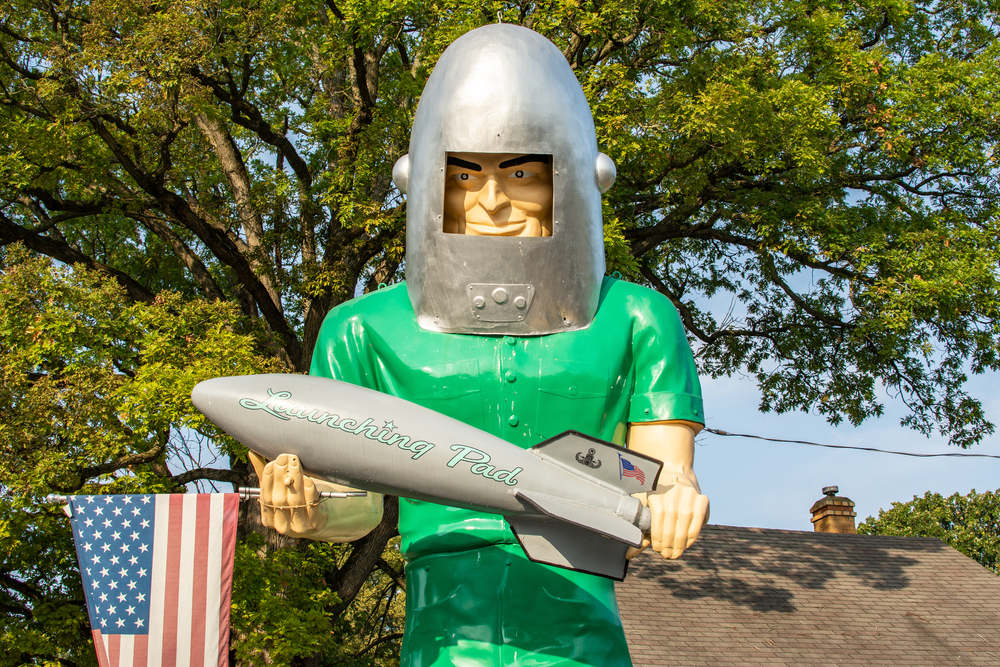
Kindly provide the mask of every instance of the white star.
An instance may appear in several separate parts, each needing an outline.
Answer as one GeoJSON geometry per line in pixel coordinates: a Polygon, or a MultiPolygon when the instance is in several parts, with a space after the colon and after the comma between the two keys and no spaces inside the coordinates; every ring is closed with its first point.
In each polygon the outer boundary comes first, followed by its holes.
{"type": "Polygon", "coordinates": [[[102,627],[106,626],[107,622],[107,619],[103,618],[102,617],[101,622],[102,627]]]}
{"type": "Polygon", "coordinates": [[[120,603],[125,601],[127,597],[125,593],[123,592],[118,595],[118,599],[120,603]]]}
{"type": "Polygon", "coordinates": [[[91,574],[91,570],[90,568],[86,568],[87,575],[90,576],[91,574]]]}
{"type": "Polygon", "coordinates": [[[108,597],[106,593],[102,593],[99,597],[102,603],[103,602],[107,601],[107,597],[108,597]]]}
{"type": "Polygon", "coordinates": [[[120,546],[120,550],[124,553],[129,551],[129,547],[128,544],[124,543],[120,546]]]}
{"type": "Polygon", "coordinates": [[[134,556],[134,555],[130,557],[129,562],[131,565],[135,565],[137,562],[137,556],[134,556]]]}
{"type": "Polygon", "coordinates": [[[107,610],[107,615],[113,615],[115,612],[115,607],[113,606],[109,606],[107,610]]]}
{"type": "Polygon", "coordinates": [[[395,429],[395,424],[391,421],[386,421],[383,428],[387,430],[391,431],[395,429]]]}
{"type": "Polygon", "coordinates": [[[138,539],[139,535],[138,532],[133,532],[130,537],[131,537],[132,540],[134,540],[138,539]]]}
{"type": "Polygon", "coordinates": [[[117,582],[113,580],[110,580],[108,585],[110,589],[117,589],[117,582]]]}
{"type": "Polygon", "coordinates": [[[150,498],[148,496],[144,496],[142,499],[143,504],[147,504],[150,502],[150,498]]]}
{"type": "Polygon", "coordinates": [[[109,519],[105,519],[105,520],[103,523],[103,524],[106,528],[111,526],[112,524],[111,520],[109,519]]]}
{"type": "Polygon", "coordinates": [[[129,615],[133,615],[135,612],[135,608],[131,606],[127,608],[127,610],[129,615]]]}
{"type": "Polygon", "coordinates": [[[127,585],[130,590],[135,589],[136,585],[134,581],[129,581],[129,583],[127,585]]]}
{"type": "Polygon", "coordinates": [[[149,526],[149,521],[147,520],[143,520],[141,523],[141,527],[144,528],[148,528],[149,526]]]}
{"type": "Polygon", "coordinates": [[[112,556],[111,559],[110,558],[112,564],[117,565],[119,564],[119,560],[118,556],[112,556]]]}
{"type": "Polygon", "coordinates": [[[131,499],[129,495],[125,495],[123,498],[123,504],[130,504],[131,500],[131,499]]]}
{"type": "Polygon", "coordinates": [[[99,582],[95,580],[95,581],[92,582],[92,587],[93,589],[97,589],[99,586],[99,582]]]}
{"type": "Polygon", "coordinates": [[[137,507],[136,507],[132,509],[132,512],[133,516],[136,516],[140,514],[140,509],[137,507]]]}
{"type": "Polygon", "coordinates": [[[130,521],[126,519],[123,523],[123,528],[130,528],[130,521]]]}
{"type": "Polygon", "coordinates": [[[84,523],[87,527],[91,527],[93,523],[93,519],[89,518],[87,518],[84,522],[84,523]]]}
{"type": "Polygon", "coordinates": [[[85,551],[89,551],[88,552],[91,550],[92,546],[90,543],[85,543],[83,546],[85,551]]]}
{"type": "Polygon", "coordinates": [[[117,540],[120,539],[120,533],[117,531],[116,531],[112,533],[112,535],[113,539],[117,540]]]}
{"type": "Polygon", "coordinates": [[[145,598],[145,597],[144,593],[139,593],[137,599],[138,602],[144,602],[145,598]]]}
{"type": "Polygon", "coordinates": [[[95,540],[100,539],[101,539],[102,532],[100,531],[95,531],[93,534],[95,540]]]}
{"type": "Polygon", "coordinates": [[[105,496],[104,499],[107,504],[109,504],[114,501],[112,496],[105,496]]]}
{"type": "Polygon", "coordinates": [[[127,576],[127,571],[123,566],[120,571],[119,573],[121,577],[123,577],[127,576]]]}
{"type": "Polygon", "coordinates": [[[144,543],[140,545],[140,552],[141,550],[144,554],[148,549],[148,545],[147,545],[144,543]]]}
{"type": "Polygon", "coordinates": [[[107,576],[109,572],[107,568],[102,568],[101,573],[102,577],[107,576]]]}
{"type": "Polygon", "coordinates": [[[102,549],[102,551],[106,552],[110,550],[110,546],[106,543],[105,543],[101,545],[102,549]]]}
{"type": "Polygon", "coordinates": [[[138,572],[139,576],[142,577],[146,576],[146,572],[147,572],[144,568],[140,568],[138,572]]]}
{"type": "Polygon", "coordinates": [[[103,510],[101,507],[97,506],[94,511],[96,515],[100,515],[103,514],[103,510]]]}
{"type": "Polygon", "coordinates": [[[124,624],[124,620],[119,618],[118,620],[117,618],[116,624],[118,627],[122,627],[124,624]]]}
{"type": "Polygon", "coordinates": [[[88,496],[87,499],[88,504],[90,504],[94,503],[94,497],[92,496],[88,496]]]}
{"type": "Polygon", "coordinates": [[[143,619],[140,617],[135,620],[135,623],[138,628],[139,627],[143,626],[143,619]]]}
{"type": "Polygon", "coordinates": [[[100,557],[96,555],[92,558],[92,563],[96,564],[100,562],[100,557]]]}
{"type": "Polygon", "coordinates": [[[116,516],[120,516],[122,512],[122,508],[118,507],[115,507],[113,511],[115,515],[116,516]]]}

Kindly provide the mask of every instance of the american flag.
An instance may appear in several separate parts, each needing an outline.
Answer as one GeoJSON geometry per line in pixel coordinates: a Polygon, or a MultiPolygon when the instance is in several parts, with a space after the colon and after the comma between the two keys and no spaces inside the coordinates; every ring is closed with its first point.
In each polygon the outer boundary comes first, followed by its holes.
{"type": "Polygon", "coordinates": [[[640,469],[629,461],[625,459],[619,453],[620,465],[620,478],[627,477],[634,477],[640,484],[644,484],[644,474],[641,469],[640,469]]]}
{"type": "Polygon", "coordinates": [[[239,495],[235,494],[190,494],[182,495],[139,495],[71,496],[73,533],[85,591],[97,656],[101,667],[226,667],[228,660],[229,614],[239,495]]]}

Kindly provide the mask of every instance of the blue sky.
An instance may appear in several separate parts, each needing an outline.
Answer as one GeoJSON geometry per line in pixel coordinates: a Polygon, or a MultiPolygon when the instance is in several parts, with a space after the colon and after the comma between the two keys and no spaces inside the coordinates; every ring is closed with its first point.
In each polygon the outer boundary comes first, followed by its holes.
{"type": "MultiPolygon", "coordinates": [[[[1000,459],[915,458],[868,452],[830,449],[703,434],[697,440],[695,467],[704,493],[711,498],[711,523],[811,531],[809,507],[822,496],[822,486],[839,485],[840,495],[854,500],[859,521],[896,501],[907,501],[928,491],[943,493],[995,490],[1000,486],[1000,459]]],[[[725,431],[788,439],[926,453],[937,452],[1000,454],[1000,435],[966,451],[951,446],[941,438],[928,439],[918,433],[899,426],[899,419],[904,413],[902,405],[886,398],[886,415],[856,428],[849,425],[831,426],[820,416],[801,413],[779,415],[758,413],[759,394],[751,379],[732,378],[720,380],[702,379],[707,425],[725,431]]],[[[997,375],[973,377],[969,386],[971,394],[983,401],[988,417],[995,422],[1000,420],[1000,397],[992,395],[997,375]]]]}

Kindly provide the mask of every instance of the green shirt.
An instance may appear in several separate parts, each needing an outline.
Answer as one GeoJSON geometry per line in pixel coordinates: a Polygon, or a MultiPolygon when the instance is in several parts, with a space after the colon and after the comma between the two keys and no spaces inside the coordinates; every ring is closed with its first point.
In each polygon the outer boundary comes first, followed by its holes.
{"type": "MultiPolygon", "coordinates": [[[[346,302],[329,313],[323,324],[313,356],[311,374],[338,379],[400,397],[460,420],[526,449],[569,429],[623,445],[628,423],[676,419],[704,423],[700,385],[684,331],[673,305],[659,293],[627,282],[605,278],[596,317],[587,329],[534,337],[484,336],[430,332],[418,327],[404,283],[346,302]]],[[[400,506],[401,551],[408,557],[517,542],[503,517],[405,499],[400,506]]]]}

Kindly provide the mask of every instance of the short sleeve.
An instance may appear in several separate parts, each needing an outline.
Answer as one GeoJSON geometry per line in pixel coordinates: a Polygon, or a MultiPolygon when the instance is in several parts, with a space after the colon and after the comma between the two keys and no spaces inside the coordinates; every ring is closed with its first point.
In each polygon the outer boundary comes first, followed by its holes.
{"type": "Polygon", "coordinates": [[[628,299],[633,323],[632,340],[634,383],[628,422],[643,422],[669,420],[685,420],[704,424],[704,415],[701,388],[692,353],[679,317],[672,303],[660,294],[651,290],[634,291],[628,299]]]}
{"type": "Polygon", "coordinates": [[[330,311],[324,320],[314,348],[309,375],[334,379],[374,389],[370,384],[373,374],[366,369],[367,346],[365,342],[365,327],[360,317],[351,315],[348,308],[341,306],[330,311]]]}

